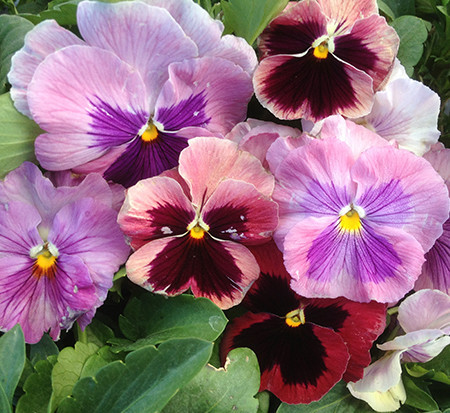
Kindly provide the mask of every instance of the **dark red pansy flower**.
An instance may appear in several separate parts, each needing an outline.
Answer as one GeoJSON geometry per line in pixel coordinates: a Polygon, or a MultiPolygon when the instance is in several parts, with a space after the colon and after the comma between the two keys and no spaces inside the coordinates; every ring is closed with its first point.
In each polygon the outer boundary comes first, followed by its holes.
{"type": "Polygon", "coordinates": [[[289,276],[283,267],[281,254],[272,243],[262,248],[268,253],[261,253],[261,249],[252,248],[263,272],[244,299],[244,304],[250,311],[234,320],[228,326],[221,344],[221,355],[223,361],[230,350],[237,347],[247,347],[253,350],[257,356],[261,372],[261,382],[260,391],[269,390],[282,401],[290,404],[307,403],[318,400],[343,378],[347,381],[355,381],[363,377],[363,369],[370,364],[370,349],[374,340],[383,332],[385,325],[386,306],[377,302],[359,303],[343,298],[328,299],[300,297],[289,288],[289,276]]]}
{"type": "Polygon", "coordinates": [[[341,114],[348,117],[358,117],[369,113],[373,102],[373,96],[392,69],[399,42],[397,34],[378,13],[376,0],[304,0],[297,3],[291,2],[283,13],[271,22],[259,39],[259,47],[262,59],[255,73],[253,81],[256,95],[261,104],[281,119],[293,119],[304,118],[317,121],[333,114],[341,114]]]}

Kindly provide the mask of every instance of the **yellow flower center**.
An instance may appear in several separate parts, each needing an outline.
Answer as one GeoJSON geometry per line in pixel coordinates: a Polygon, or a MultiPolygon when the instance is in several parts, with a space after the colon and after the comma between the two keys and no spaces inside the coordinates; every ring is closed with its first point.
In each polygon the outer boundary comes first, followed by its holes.
{"type": "Polygon", "coordinates": [[[189,231],[190,235],[190,237],[198,240],[203,238],[205,234],[205,232],[208,232],[210,228],[201,218],[202,217],[198,217],[192,221],[187,227],[187,231],[189,231]]]}
{"type": "Polygon", "coordinates": [[[353,208],[344,215],[340,216],[340,228],[347,231],[359,231],[361,227],[362,226],[360,217],[358,213],[353,208]]]}
{"type": "Polygon", "coordinates": [[[56,263],[57,257],[53,256],[47,248],[44,248],[42,252],[37,256],[35,262],[33,266],[32,273],[33,276],[39,279],[43,276],[45,276],[50,279],[52,279],[55,277],[56,269],[56,263]]]}
{"type": "Polygon", "coordinates": [[[201,239],[204,237],[205,229],[197,225],[190,230],[190,236],[195,239],[201,239]]]}
{"type": "Polygon", "coordinates": [[[305,324],[306,320],[305,319],[304,309],[302,308],[298,308],[300,309],[293,310],[286,314],[285,319],[286,324],[290,327],[297,327],[303,324],[305,324]]]}
{"type": "Polygon", "coordinates": [[[149,123],[147,126],[147,127],[141,135],[141,139],[146,142],[151,142],[158,138],[158,130],[153,123],[149,123]]]}
{"type": "Polygon", "coordinates": [[[321,59],[326,59],[328,55],[328,46],[327,42],[323,42],[313,49],[313,53],[316,58],[321,59]]]}

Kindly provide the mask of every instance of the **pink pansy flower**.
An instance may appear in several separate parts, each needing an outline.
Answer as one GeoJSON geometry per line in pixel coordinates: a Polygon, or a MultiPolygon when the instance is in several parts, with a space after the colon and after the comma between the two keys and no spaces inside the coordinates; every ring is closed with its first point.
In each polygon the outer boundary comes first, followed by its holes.
{"type": "Polygon", "coordinates": [[[119,214],[118,222],[135,250],[126,264],[128,277],[134,282],[154,292],[170,295],[177,295],[190,288],[195,296],[208,297],[222,308],[228,308],[240,302],[244,294],[259,274],[258,264],[246,245],[254,245],[268,241],[277,224],[277,205],[269,199],[274,185],[273,178],[255,157],[246,152],[240,151],[233,142],[215,138],[196,138],[189,141],[189,146],[181,152],[179,169],[168,171],[161,176],[143,180],[128,190],[124,205],[119,214]]]}
{"type": "Polygon", "coordinates": [[[259,41],[259,48],[262,54],[262,59],[254,75],[254,85],[256,95],[261,104],[281,119],[297,119],[302,117],[315,121],[334,114],[340,114],[350,117],[358,117],[367,114],[371,109],[374,91],[378,90],[391,71],[399,42],[397,34],[378,13],[376,0],[357,1],[353,0],[303,0],[297,3],[291,2],[283,13],[272,21],[262,34],[259,41]]]}
{"type": "MultiPolygon", "coordinates": [[[[415,285],[415,290],[429,288],[438,289],[450,295],[450,218],[448,218],[443,225],[443,234],[438,238],[433,246],[425,256],[426,261],[423,266],[421,275],[415,285]]],[[[424,158],[429,161],[444,180],[450,193],[450,149],[445,148],[440,142],[432,147],[432,149],[424,155],[424,158]]]]}
{"type": "Polygon", "coordinates": [[[286,267],[292,278],[292,287],[298,294],[309,297],[343,297],[362,302],[373,300],[384,302],[398,301],[412,288],[421,271],[425,253],[442,233],[442,225],[448,217],[449,209],[448,191],[442,179],[427,161],[403,150],[397,149],[369,130],[339,117],[326,121],[322,128],[322,137],[291,151],[274,172],[277,182],[273,197],[280,205],[280,223],[274,236],[277,243],[283,251],[286,267]]]}
{"type": "Polygon", "coordinates": [[[211,19],[205,11],[189,0],[163,2],[148,0],[112,4],[87,1],[79,3],[77,11],[77,22],[83,41],[51,20],[43,22],[26,35],[24,47],[12,58],[12,67],[8,77],[12,86],[11,95],[18,109],[36,121],[45,132],[35,140],[36,156],[43,167],[49,170],[73,169],[77,173],[100,172],[107,179],[129,187],[141,179],[156,175],[177,165],[179,154],[192,136],[223,136],[238,122],[245,118],[247,104],[252,94],[251,75],[256,59],[253,49],[242,40],[228,36],[221,38],[222,24],[211,19]]]}
{"type": "Polygon", "coordinates": [[[366,401],[375,411],[393,411],[398,409],[405,400],[406,396],[401,379],[401,362],[426,362],[437,356],[450,342],[450,296],[437,290],[422,290],[406,298],[400,305],[398,311],[398,322],[406,334],[399,336],[390,341],[376,347],[387,352],[386,355],[372,364],[364,370],[364,378],[354,383],[349,383],[348,387],[353,396],[366,401]]]}
{"type": "Polygon", "coordinates": [[[112,193],[104,179],[98,174],[89,174],[79,186],[61,186],[56,189],[48,179],[43,177],[37,166],[27,163],[9,173],[0,185],[0,329],[6,331],[19,322],[24,332],[27,343],[37,343],[47,331],[54,340],[58,339],[61,329],[69,329],[77,318],[82,328],[89,324],[96,310],[103,302],[112,283],[113,275],[128,257],[129,249],[116,222],[117,212],[112,209],[112,193]]]}

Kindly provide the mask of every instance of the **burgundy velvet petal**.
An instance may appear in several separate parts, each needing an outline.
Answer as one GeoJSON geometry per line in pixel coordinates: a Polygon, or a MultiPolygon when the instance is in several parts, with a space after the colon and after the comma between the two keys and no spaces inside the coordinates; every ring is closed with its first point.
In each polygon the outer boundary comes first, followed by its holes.
{"type": "Polygon", "coordinates": [[[155,292],[171,295],[178,295],[190,287],[195,296],[201,296],[208,297],[221,308],[228,308],[239,303],[250,285],[259,276],[259,268],[252,254],[243,246],[237,243],[227,241],[219,242],[206,235],[201,239],[194,239],[188,235],[181,237],[171,237],[152,241],[142,247],[131,256],[127,263],[127,274],[132,281],[155,292]]]}
{"type": "Polygon", "coordinates": [[[326,26],[326,20],[319,5],[314,1],[302,1],[289,8],[283,13],[272,21],[264,31],[260,37],[258,45],[259,49],[262,54],[262,59],[268,56],[279,54],[298,54],[306,51],[316,39],[327,33],[326,26]]]}
{"type": "Polygon", "coordinates": [[[349,356],[344,342],[340,336],[332,330],[308,323],[295,327],[289,327],[282,318],[265,313],[256,314],[246,313],[245,315],[234,320],[232,324],[228,326],[221,345],[222,359],[232,348],[241,347],[247,347],[253,350],[257,356],[261,372],[261,383],[260,390],[268,390],[275,394],[281,401],[294,404],[311,402],[319,399],[326,393],[341,379],[346,367],[349,356]]]}
{"type": "Polygon", "coordinates": [[[202,209],[202,217],[204,222],[210,226],[210,235],[221,240],[229,240],[239,242],[246,244],[257,244],[268,240],[278,224],[278,208],[277,204],[261,194],[252,184],[246,182],[229,179],[220,183],[202,209]]]}
{"type": "Polygon", "coordinates": [[[253,80],[256,95],[259,101],[280,119],[297,119],[303,117],[313,121],[317,121],[334,114],[340,114],[350,117],[362,116],[370,112],[372,104],[372,79],[365,73],[342,61],[330,53],[326,59],[316,59],[311,49],[305,56],[295,57],[283,55],[271,56],[263,60],[255,72],[253,80]]]}
{"type": "Polygon", "coordinates": [[[126,198],[118,217],[118,221],[124,234],[129,237],[132,247],[137,249],[151,240],[168,236],[181,235],[187,233],[187,226],[195,219],[195,213],[194,209],[177,181],[173,179],[165,177],[156,177],[140,181],[134,186],[128,189],[126,198]]]}
{"type": "Polygon", "coordinates": [[[336,299],[310,299],[305,310],[305,317],[307,322],[311,322],[322,326],[331,328],[340,334],[346,344],[350,355],[350,359],[345,373],[343,377],[345,381],[356,381],[362,378],[364,368],[369,365],[371,360],[370,351],[373,343],[380,334],[384,331],[386,316],[386,305],[372,301],[369,303],[358,303],[342,298],[336,299]]]}

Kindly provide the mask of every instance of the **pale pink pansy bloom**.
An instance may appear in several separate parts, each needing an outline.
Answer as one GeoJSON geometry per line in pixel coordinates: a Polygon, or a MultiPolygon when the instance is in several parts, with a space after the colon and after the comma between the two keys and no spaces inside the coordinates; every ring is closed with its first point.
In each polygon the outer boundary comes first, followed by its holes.
{"type": "Polygon", "coordinates": [[[291,151],[275,171],[276,187],[273,197],[280,207],[280,223],[273,237],[283,251],[286,267],[292,278],[291,286],[298,294],[309,297],[333,297],[342,296],[357,301],[366,302],[372,300],[390,302],[399,300],[412,288],[421,271],[424,255],[442,233],[442,225],[448,217],[449,209],[448,191],[442,179],[426,160],[392,146],[388,142],[369,130],[339,117],[326,121],[322,128],[322,137],[291,151]]]}
{"type": "Polygon", "coordinates": [[[393,411],[398,409],[405,400],[406,396],[401,378],[401,362],[426,362],[437,356],[450,342],[450,296],[437,290],[422,290],[406,298],[400,305],[398,311],[398,322],[406,334],[399,336],[390,341],[376,347],[388,353],[365,369],[363,378],[355,383],[349,383],[348,387],[353,396],[366,401],[375,411],[393,411]]]}
{"type": "MultiPolygon", "coordinates": [[[[426,261],[423,266],[421,274],[415,285],[415,290],[428,288],[438,289],[450,295],[450,217],[443,225],[443,233],[436,241],[432,248],[425,256],[426,261]]],[[[440,143],[433,145],[430,151],[425,154],[424,158],[429,161],[444,180],[450,193],[450,149],[446,148],[440,143]]]]}
{"type": "Polygon", "coordinates": [[[316,121],[334,114],[341,114],[348,117],[358,117],[367,114],[372,106],[374,92],[380,88],[392,69],[399,42],[397,34],[378,13],[376,0],[366,0],[358,2],[351,0],[340,1],[334,0],[304,0],[297,3],[292,2],[281,15],[275,18],[263,32],[258,43],[262,58],[254,76],[255,93],[261,104],[281,119],[295,119],[304,118],[316,121]]]}
{"type": "Polygon", "coordinates": [[[99,174],[90,174],[78,186],[60,186],[55,188],[48,178],[44,178],[35,164],[26,163],[8,174],[0,184],[0,329],[4,331],[19,323],[24,331],[25,339],[28,343],[37,343],[46,331],[54,340],[58,339],[62,329],[69,329],[76,319],[83,329],[91,320],[97,308],[103,303],[112,284],[114,274],[125,261],[130,251],[116,222],[117,212],[112,208],[113,196],[107,182],[99,174]]]}
{"type": "Polygon", "coordinates": [[[35,139],[36,156],[43,167],[49,170],[73,169],[77,173],[100,172],[107,179],[129,187],[140,179],[156,175],[177,165],[179,154],[190,138],[198,136],[223,136],[238,122],[245,118],[247,104],[252,94],[251,75],[256,59],[252,47],[230,37],[221,38],[222,24],[211,19],[207,13],[190,0],[162,2],[157,1],[108,3],[87,1],[79,3],[77,11],[78,28],[84,40],[78,38],[52,21],[43,22],[27,34],[23,48],[13,57],[9,80],[12,85],[11,94],[18,109],[35,120],[46,132],[35,139]]]}
{"type": "Polygon", "coordinates": [[[190,288],[194,295],[208,297],[222,308],[228,308],[239,303],[252,283],[259,275],[259,266],[246,245],[256,245],[269,241],[277,223],[277,205],[269,198],[273,190],[273,178],[253,155],[239,150],[236,144],[228,140],[215,138],[195,138],[189,141],[189,146],[181,152],[179,169],[165,172],[162,176],[142,180],[128,190],[124,205],[119,214],[118,222],[135,250],[126,264],[128,277],[134,282],[156,293],[176,296],[190,288]]]}

